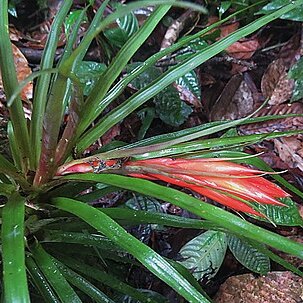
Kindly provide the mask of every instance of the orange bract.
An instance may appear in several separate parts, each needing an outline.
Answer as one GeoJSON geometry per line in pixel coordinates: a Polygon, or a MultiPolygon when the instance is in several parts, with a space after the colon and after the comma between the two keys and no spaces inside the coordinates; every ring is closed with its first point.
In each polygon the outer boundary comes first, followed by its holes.
{"type": "Polygon", "coordinates": [[[290,195],[275,184],[262,177],[265,172],[228,161],[229,159],[216,158],[192,159],[185,159],[161,158],[133,161],[129,161],[122,163],[117,160],[100,160],[96,158],[92,161],[78,160],[67,164],[59,168],[57,175],[62,175],[74,173],[81,173],[90,172],[97,173],[118,168],[123,170],[127,175],[143,179],[163,181],[181,187],[186,188],[216,201],[234,210],[248,213],[260,216],[265,216],[253,209],[250,203],[255,202],[262,204],[268,204],[280,206],[285,206],[277,199],[287,197],[290,195]]]}

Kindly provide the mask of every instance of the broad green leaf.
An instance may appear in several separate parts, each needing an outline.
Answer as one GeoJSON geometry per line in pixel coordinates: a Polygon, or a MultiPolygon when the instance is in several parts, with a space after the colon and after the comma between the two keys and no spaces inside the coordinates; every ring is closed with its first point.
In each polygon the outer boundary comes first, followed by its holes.
{"type": "MultiPolygon", "coordinates": [[[[280,201],[286,205],[285,207],[281,206],[254,204],[257,210],[260,210],[269,220],[278,225],[291,226],[302,226],[303,224],[303,220],[300,214],[297,206],[295,202],[293,202],[291,198],[281,198],[280,201]]],[[[259,219],[262,220],[262,218],[259,219]]]]}
{"type": "MultiPolygon", "coordinates": [[[[191,107],[189,106],[180,99],[179,94],[175,88],[171,84],[165,88],[159,93],[153,97],[153,101],[155,105],[156,114],[158,115],[161,120],[167,124],[174,126],[178,126],[185,122],[186,119],[192,111],[191,107]]],[[[161,75],[161,70],[155,67],[150,67],[133,80],[131,83],[135,88],[140,89],[144,88],[161,75]]],[[[194,82],[195,82],[193,74],[187,74],[184,78],[180,79],[180,85],[183,85],[190,90],[189,86],[194,89],[194,82]]],[[[135,63],[128,66],[128,70],[129,72],[141,65],[140,63],[135,63]]]]}
{"type": "MultiPolygon", "coordinates": [[[[198,37],[187,43],[185,47],[179,51],[177,53],[176,57],[176,61],[179,62],[188,59],[192,54],[200,51],[204,49],[210,45],[203,39],[204,38],[198,37]]],[[[180,42],[184,41],[188,39],[188,37],[183,37],[178,41],[180,42]]]]}
{"type": "Polygon", "coordinates": [[[201,99],[201,91],[197,75],[195,71],[193,70],[180,77],[176,82],[177,84],[185,88],[194,94],[197,98],[201,99]]]}
{"type": "Polygon", "coordinates": [[[129,38],[139,29],[139,26],[138,21],[134,13],[131,13],[127,15],[116,20],[117,27],[105,30],[104,33],[105,36],[113,46],[120,48],[124,45],[129,38]]]}
{"type": "Polygon", "coordinates": [[[155,111],[156,110],[152,107],[146,107],[138,112],[137,114],[140,118],[142,122],[142,124],[138,132],[138,140],[142,140],[145,136],[152,123],[152,122],[156,116],[155,111]]]}
{"type": "Polygon", "coordinates": [[[221,20],[222,15],[231,7],[232,3],[232,1],[221,1],[221,3],[219,7],[218,6],[219,17],[221,20]]]}
{"type": "Polygon", "coordinates": [[[175,127],[179,126],[185,122],[188,117],[192,112],[192,108],[180,99],[179,95],[176,89],[171,86],[167,86],[169,87],[164,88],[161,93],[155,96],[154,100],[156,112],[161,120],[167,124],[175,127]]]}
{"type": "Polygon", "coordinates": [[[303,79],[297,79],[299,80],[295,80],[295,85],[293,90],[293,94],[291,100],[291,102],[295,102],[301,100],[303,97],[303,79]]]}
{"type": "Polygon", "coordinates": [[[244,266],[253,272],[258,273],[262,275],[266,275],[270,270],[270,261],[269,257],[264,254],[254,247],[247,242],[229,234],[227,238],[228,240],[228,246],[231,251],[236,259],[244,266]]]}
{"type": "Polygon", "coordinates": [[[72,27],[75,25],[77,20],[81,17],[82,11],[83,10],[73,10],[75,11],[71,11],[66,18],[64,23],[65,35],[68,37],[71,31],[72,31],[72,27]]]}
{"type": "MultiPolygon", "coordinates": [[[[289,0],[276,0],[272,1],[263,7],[259,12],[261,14],[268,14],[273,12],[288,4],[289,4],[289,0]]],[[[295,21],[299,21],[302,22],[303,20],[303,5],[299,6],[299,7],[284,14],[279,18],[284,19],[295,21]]]]}
{"type": "Polygon", "coordinates": [[[91,61],[83,61],[76,65],[75,72],[76,75],[84,86],[83,88],[83,92],[86,96],[91,92],[97,81],[101,75],[106,69],[106,65],[102,63],[99,63],[91,61]]]}
{"type": "Polygon", "coordinates": [[[293,79],[295,80],[295,86],[293,92],[293,94],[291,100],[293,102],[297,101],[303,98],[303,71],[302,73],[303,67],[303,57],[301,57],[291,68],[288,73],[288,76],[293,79]]]}
{"type": "Polygon", "coordinates": [[[209,279],[215,276],[219,269],[223,261],[226,252],[227,246],[226,234],[221,232],[215,231],[207,231],[202,234],[196,237],[184,245],[181,249],[179,253],[182,259],[179,262],[193,273],[194,277],[198,280],[204,279],[209,279]]]}
{"type": "Polygon", "coordinates": [[[163,212],[163,210],[161,208],[161,203],[157,200],[156,199],[144,196],[135,195],[135,196],[127,201],[126,200],[125,206],[134,210],[140,210],[152,212],[163,212]]]}

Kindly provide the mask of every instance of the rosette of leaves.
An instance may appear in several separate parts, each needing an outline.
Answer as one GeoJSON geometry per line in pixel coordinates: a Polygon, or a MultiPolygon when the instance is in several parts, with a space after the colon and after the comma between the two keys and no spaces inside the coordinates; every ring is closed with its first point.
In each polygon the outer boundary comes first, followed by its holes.
{"type": "MultiPolygon", "coordinates": [[[[9,114],[10,126],[8,137],[12,161],[4,153],[0,156],[1,227],[1,256],[3,296],[5,302],[27,302],[31,300],[42,302],[113,302],[117,297],[128,298],[142,302],[165,302],[165,298],[155,292],[139,289],[124,279],[129,268],[144,268],[152,273],[190,302],[211,302],[191,274],[177,262],[164,258],[147,245],[137,239],[127,231],[128,226],[139,224],[155,224],[185,228],[208,229],[224,231],[249,239],[251,243],[261,243],[302,258],[302,245],[252,224],[233,214],[177,190],[144,180],[103,172],[101,166],[98,174],[83,174],[60,177],[55,176],[59,166],[70,161],[74,155],[78,157],[113,126],[138,109],[168,87],[175,81],[244,36],[248,35],[284,14],[302,5],[302,0],[290,3],[258,19],[221,40],[191,55],[182,62],[159,75],[111,111],[106,110],[121,94],[127,85],[163,57],[183,47],[192,40],[221,24],[223,20],[193,35],[150,57],[140,66],[125,77],[121,77],[122,72],[138,50],[173,5],[195,9],[205,13],[205,9],[191,3],[175,1],[134,1],[105,16],[104,12],[108,1],[103,2],[78,46],[74,48],[81,22],[86,19],[87,6],[82,10],[73,26],[61,60],[54,67],[54,57],[62,25],[73,4],[72,0],[63,1],[53,23],[43,55],[39,71],[34,73],[23,83],[18,84],[15,70],[8,30],[8,0],[2,0],[0,4],[0,66],[9,114]],[[117,54],[102,72],[98,70],[92,89],[84,92],[84,80],[77,72],[92,41],[118,19],[128,15],[135,9],[155,4],[155,10],[142,26],[128,38],[117,54]],[[141,193],[159,200],[172,203],[196,215],[202,219],[189,219],[146,210],[122,209],[110,204],[108,208],[94,208],[93,201],[120,189],[141,193]],[[23,85],[36,77],[31,121],[26,120],[19,95],[23,85]]],[[[226,139],[193,140],[245,123],[271,119],[267,117],[225,122],[216,122],[177,132],[147,139],[104,152],[100,157],[105,160],[128,157],[141,158],[156,157],[160,155],[175,156],[195,151],[196,157],[199,151],[212,148],[228,147],[262,140],[263,136],[230,137],[226,139]]],[[[303,195],[277,175],[272,176],[299,195],[303,195]]],[[[272,254],[268,256],[288,268],[292,267],[272,254]]],[[[273,137],[298,133],[294,131],[267,135],[273,137]]]]}

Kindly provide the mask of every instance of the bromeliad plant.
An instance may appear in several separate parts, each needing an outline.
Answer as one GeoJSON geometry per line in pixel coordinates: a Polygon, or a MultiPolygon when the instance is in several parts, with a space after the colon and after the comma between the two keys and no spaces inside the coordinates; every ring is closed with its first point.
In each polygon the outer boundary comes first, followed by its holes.
{"type": "MultiPolygon", "coordinates": [[[[209,229],[226,233],[246,241],[271,259],[301,275],[301,272],[268,250],[266,246],[303,258],[302,245],[252,224],[238,216],[176,189],[158,184],[158,180],[187,189],[225,205],[234,210],[249,214],[260,220],[268,220],[275,224],[302,225],[302,221],[288,193],[262,176],[264,172],[271,172],[270,168],[257,158],[225,149],[262,140],[265,135],[258,135],[202,140],[204,136],[228,129],[241,124],[280,118],[279,116],[243,119],[235,121],[215,122],[184,130],[139,141],[83,159],[82,153],[108,130],[180,77],[222,51],[236,41],[303,4],[303,0],[290,3],[265,16],[259,18],[225,38],[197,52],[167,71],[108,113],[104,111],[122,92],[129,83],[163,57],[185,46],[193,40],[226,21],[221,21],[152,56],[120,80],[121,73],[133,56],[173,5],[195,9],[205,14],[205,9],[187,2],[175,1],[136,1],[120,8],[105,18],[104,11],[108,1],[103,2],[79,45],[74,49],[77,33],[88,7],[82,11],[69,34],[64,54],[57,66],[53,68],[54,56],[62,25],[73,4],[71,0],[64,1],[53,23],[44,52],[39,72],[34,73],[26,82],[36,77],[31,121],[26,121],[19,95],[24,83],[17,83],[8,31],[7,0],[0,1],[0,65],[10,118],[8,130],[11,160],[0,154],[0,191],[4,199],[1,215],[1,243],[3,294],[5,302],[29,302],[31,297],[44,302],[78,302],[92,300],[99,302],[119,302],[114,296],[121,293],[141,302],[167,302],[160,294],[139,290],[127,284],[118,273],[128,265],[145,267],[190,302],[210,302],[199,285],[180,263],[164,258],[130,234],[124,226],[152,223],[183,228],[209,229]],[[93,39],[113,22],[138,7],[156,5],[155,10],[140,28],[131,35],[88,93],[84,95],[82,85],[76,71],[93,39]],[[181,218],[176,216],[117,207],[95,208],[88,202],[119,189],[124,189],[172,203],[198,216],[201,220],[181,218]],[[63,120],[68,107],[68,120],[62,132],[63,120]],[[254,165],[260,169],[249,168],[242,163],[254,165]],[[72,161],[73,152],[80,159],[72,161]],[[112,270],[119,263],[119,271],[112,270]]],[[[278,176],[272,173],[271,177],[302,198],[302,193],[278,176]]],[[[294,131],[268,134],[268,139],[298,133],[294,131]]]]}

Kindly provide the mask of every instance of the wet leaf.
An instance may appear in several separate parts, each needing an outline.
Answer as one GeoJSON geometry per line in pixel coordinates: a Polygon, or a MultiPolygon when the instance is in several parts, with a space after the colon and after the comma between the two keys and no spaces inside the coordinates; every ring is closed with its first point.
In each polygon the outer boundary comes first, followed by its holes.
{"type": "MultiPolygon", "coordinates": [[[[284,203],[287,207],[276,206],[255,204],[256,209],[258,209],[263,212],[269,220],[278,225],[287,226],[302,226],[303,224],[303,220],[299,212],[295,202],[293,202],[291,198],[280,198],[279,200],[284,203]]],[[[264,220],[261,217],[260,220],[264,220]]]]}
{"type": "MultiPolygon", "coordinates": [[[[276,10],[290,3],[289,2],[288,0],[275,0],[271,2],[270,2],[259,11],[259,14],[267,14],[271,13],[276,10]]],[[[302,22],[303,20],[303,6],[301,6],[294,10],[292,10],[289,12],[285,14],[280,17],[281,19],[285,19],[294,21],[298,21],[302,22]]]]}
{"type": "Polygon", "coordinates": [[[244,266],[253,272],[258,273],[264,275],[268,273],[270,269],[270,258],[259,251],[247,242],[236,237],[228,234],[228,246],[231,251],[236,259],[244,266]]]}
{"type": "Polygon", "coordinates": [[[205,278],[208,279],[216,275],[223,261],[226,252],[227,246],[227,242],[225,233],[214,231],[208,231],[196,237],[183,246],[179,252],[182,259],[180,263],[187,268],[192,271],[194,277],[198,280],[205,278]]]}
{"type": "Polygon", "coordinates": [[[241,118],[246,116],[253,111],[254,99],[253,93],[247,83],[244,79],[242,75],[234,75],[229,81],[226,85],[218,98],[215,103],[212,109],[210,114],[211,120],[232,120],[241,118]]]}
{"type": "MultiPolygon", "coordinates": [[[[298,130],[303,128],[303,119],[302,115],[297,117],[290,117],[282,119],[271,120],[263,122],[244,125],[239,127],[239,130],[244,134],[253,134],[270,133],[276,131],[298,130]]],[[[276,115],[297,114],[303,114],[303,104],[298,102],[290,104],[282,104],[274,106],[267,107],[262,109],[258,111],[255,117],[259,117],[276,115]]]]}
{"type": "Polygon", "coordinates": [[[79,78],[81,83],[84,85],[84,94],[87,95],[90,93],[100,76],[106,69],[106,65],[102,63],[99,63],[91,61],[82,61],[81,63],[76,66],[75,73],[79,78]]]}
{"type": "Polygon", "coordinates": [[[116,20],[117,26],[118,27],[107,29],[104,33],[105,37],[107,38],[112,45],[116,47],[121,48],[130,37],[139,29],[139,25],[136,16],[132,13],[129,14],[116,20]]]}
{"type": "MultiPolygon", "coordinates": [[[[229,55],[237,59],[250,59],[253,55],[258,48],[259,50],[260,44],[257,38],[253,37],[250,38],[240,39],[240,40],[234,43],[225,50],[229,55]]],[[[227,36],[237,30],[239,26],[239,22],[235,22],[228,25],[223,26],[219,29],[221,30],[220,39],[221,39],[227,36]]]]}

